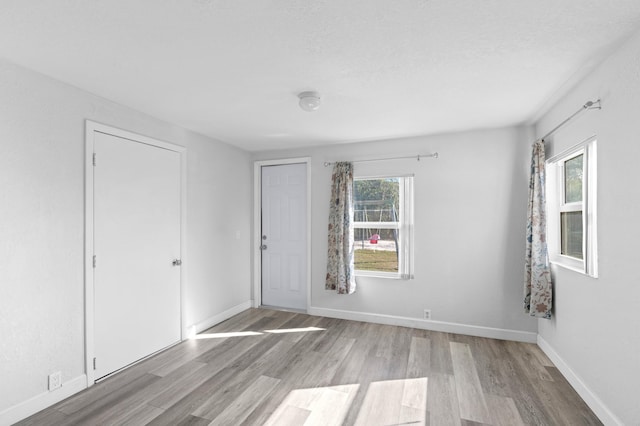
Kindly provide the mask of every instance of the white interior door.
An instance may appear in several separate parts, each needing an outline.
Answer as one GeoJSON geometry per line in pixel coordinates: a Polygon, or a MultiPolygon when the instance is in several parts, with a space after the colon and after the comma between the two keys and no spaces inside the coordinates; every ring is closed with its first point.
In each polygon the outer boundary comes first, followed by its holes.
{"type": "Polygon", "coordinates": [[[94,248],[95,258],[94,281],[94,332],[95,378],[99,379],[180,340],[181,313],[180,308],[180,267],[171,262],[180,258],[181,208],[181,166],[180,153],[96,131],[94,135],[94,248]]]}
{"type": "Polygon", "coordinates": [[[272,306],[306,310],[307,296],[306,280],[307,274],[307,231],[306,226],[307,210],[307,180],[306,163],[262,167],[262,283],[262,304],[272,306]]]}

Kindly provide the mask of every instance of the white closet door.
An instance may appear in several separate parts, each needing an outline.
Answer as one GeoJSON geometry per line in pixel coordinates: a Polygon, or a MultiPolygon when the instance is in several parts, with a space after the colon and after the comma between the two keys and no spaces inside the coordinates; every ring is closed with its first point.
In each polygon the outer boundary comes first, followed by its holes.
{"type": "Polygon", "coordinates": [[[94,251],[96,258],[94,273],[94,329],[96,366],[94,377],[99,379],[180,340],[181,313],[180,292],[180,266],[173,264],[174,259],[180,259],[181,211],[181,168],[180,153],[173,151],[99,132],[94,132],[95,165],[94,170],[94,251]]]}

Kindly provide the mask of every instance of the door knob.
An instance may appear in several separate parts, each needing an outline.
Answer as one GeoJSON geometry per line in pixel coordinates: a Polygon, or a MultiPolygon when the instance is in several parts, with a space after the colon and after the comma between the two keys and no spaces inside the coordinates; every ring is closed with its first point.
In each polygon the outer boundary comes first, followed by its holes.
{"type": "Polygon", "coordinates": [[[260,250],[265,250],[267,249],[267,245],[264,245],[264,244],[260,246],[260,250]]]}
{"type": "Polygon", "coordinates": [[[180,259],[175,259],[172,261],[172,265],[175,266],[181,266],[182,262],[180,259]]]}

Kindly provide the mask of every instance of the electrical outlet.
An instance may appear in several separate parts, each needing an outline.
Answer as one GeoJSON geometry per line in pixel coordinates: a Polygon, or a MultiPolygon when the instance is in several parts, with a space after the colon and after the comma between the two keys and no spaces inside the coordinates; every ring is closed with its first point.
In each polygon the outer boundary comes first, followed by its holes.
{"type": "Polygon", "coordinates": [[[49,391],[52,391],[61,387],[62,385],[62,376],[60,371],[53,373],[48,376],[48,387],[49,391]]]}
{"type": "Polygon", "coordinates": [[[431,319],[431,310],[427,309],[424,309],[424,318],[422,319],[429,320],[431,319]]]}

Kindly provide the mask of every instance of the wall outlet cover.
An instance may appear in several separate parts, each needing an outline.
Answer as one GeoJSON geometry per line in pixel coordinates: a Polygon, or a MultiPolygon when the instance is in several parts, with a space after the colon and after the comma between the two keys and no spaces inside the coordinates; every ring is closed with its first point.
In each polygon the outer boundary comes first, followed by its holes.
{"type": "Polygon", "coordinates": [[[431,310],[427,309],[424,309],[424,315],[423,319],[428,320],[432,319],[431,318],[431,310]]]}
{"type": "Polygon", "coordinates": [[[62,385],[62,376],[60,371],[53,373],[48,376],[48,391],[52,391],[61,387],[62,385]]]}

